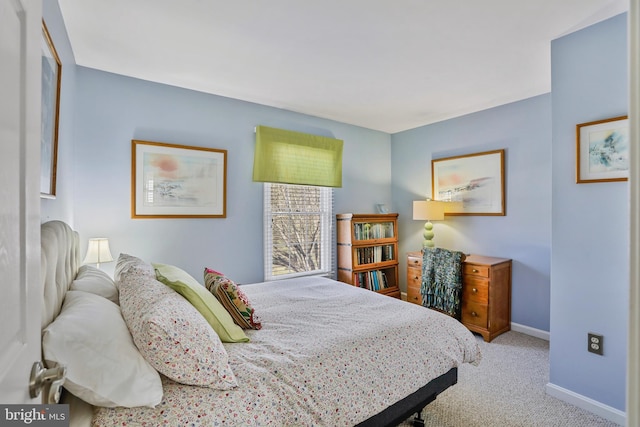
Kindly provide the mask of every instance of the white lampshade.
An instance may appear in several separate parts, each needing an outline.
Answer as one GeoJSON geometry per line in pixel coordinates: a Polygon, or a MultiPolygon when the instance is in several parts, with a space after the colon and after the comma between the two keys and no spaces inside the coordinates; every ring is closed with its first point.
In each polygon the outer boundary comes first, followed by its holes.
{"type": "Polygon", "coordinates": [[[413,220],[435,221],[444,220],[444,216],[445,208],[443,202],[427,199],[429,200],[413,201],[413,220]]]}
{"type": "Polygon", "coordinates": [[[110,251],[108,238],[90,238],[89,241],[87,253],[83,262],[85,264],[97,264],[98,269],[101,263],[110,262],[114,261],[110,251]]]}

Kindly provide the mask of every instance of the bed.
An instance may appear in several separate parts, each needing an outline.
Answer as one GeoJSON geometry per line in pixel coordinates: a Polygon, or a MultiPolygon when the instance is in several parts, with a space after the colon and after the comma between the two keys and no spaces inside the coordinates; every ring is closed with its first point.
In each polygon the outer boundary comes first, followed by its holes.
{"type": "Polygon", "coordinates": [[[241,329],[242,336],[234,337],[235,330],[220,331],[181,290],[159,281],[161,268],[134,256],[121,254],[116,269],[116,299],[103,274],[87,266],[79,266],[78,235],[63,222],[53,221],[42,225],[44,288],[43,323],[43,362],[66,364],[68,376],[63,395],[71,410],[71,425],[120,426],[126,425],[259,426],[396,426],[419,411],[443,391],[457,382],[457,367],[463,363],[479,363],[481,356],[476,338],[455,319],[435,311],[321,277],[308,277],[239,286],[252,308],[258,328],[241,329]],[[132,358],[125,364],[102,368],[100,358],[106,358],[114,346],[128,349],[117,354],[132,358]],[[69,351],[72,330],[91,341],[77,349],[69,351]],[[84,308],[91,315],[83,317],[70,312],[84,308]],[[117,329],[124,332],[117,343],[112,335],[117,329]],[[97,390],[108,382],[104,394],[97,390]],[[111,378],[123,373],[125,380],[111,378]]]}

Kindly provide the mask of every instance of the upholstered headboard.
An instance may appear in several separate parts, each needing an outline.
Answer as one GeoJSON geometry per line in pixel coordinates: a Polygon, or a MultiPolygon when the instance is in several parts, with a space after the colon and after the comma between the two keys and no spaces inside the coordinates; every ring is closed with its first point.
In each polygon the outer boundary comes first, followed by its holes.
{"type": "Polygon", "coordinates": [[[77,232],[71,229],[69,225],[61,221],[49,221],[41,225],[41,278],[43,285],[43,296],[41,328],[43,329],[51,323],[59,313],[66,293],[75,277],[81,264],[79,248],[79,236],[77,232]]]}

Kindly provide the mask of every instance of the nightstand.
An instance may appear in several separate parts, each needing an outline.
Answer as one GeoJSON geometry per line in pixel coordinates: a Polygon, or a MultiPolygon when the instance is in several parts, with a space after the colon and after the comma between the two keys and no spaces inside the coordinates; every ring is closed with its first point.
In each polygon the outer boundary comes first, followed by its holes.
{"type": "MultiPolygon", "coordinates": [[[[476,255],[468,255],[463,264],[463,286],[461,300],[462,307],[461,314],[461,322],[471,331],[481,334],[485,341],[489,342],[498,335],[510,330],[511,298],[511,277],[512,261],[508,259],[476,255]]],[[[422,305],[420,290],[422,281],[422,252],[408,252],[407,257],[407,301],[417,304],[422,305]]]]}

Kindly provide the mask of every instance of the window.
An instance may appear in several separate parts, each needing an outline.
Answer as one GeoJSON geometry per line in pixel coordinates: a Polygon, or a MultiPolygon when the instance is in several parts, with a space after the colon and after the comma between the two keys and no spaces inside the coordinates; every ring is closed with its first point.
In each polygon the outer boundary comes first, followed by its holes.
{"type": "Polygon", "coordinates": [[[264,183],[265,281],[305,275],[322,275],[333,276],[333,241],[335,220],[333,213],[333,188],[326,187],[264,183]]]}

